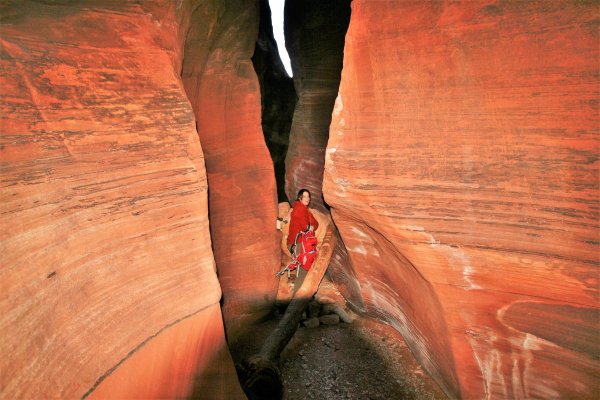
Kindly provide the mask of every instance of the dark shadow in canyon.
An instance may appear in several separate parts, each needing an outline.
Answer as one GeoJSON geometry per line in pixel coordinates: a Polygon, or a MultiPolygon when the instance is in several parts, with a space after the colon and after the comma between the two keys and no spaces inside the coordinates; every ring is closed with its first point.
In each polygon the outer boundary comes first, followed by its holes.
{"type": "Polygon", "coordinates": [[[338,95],[344,58],[345,39],[351,16],[350,0],[287,0],[285,6],[285,22],[284,26],[286,45],[290,56],[293,73],[294,86],[298,97],[291,126],[288,151],[286,158],[286,192],[289,197],[294,196],[300,188],[307,188],[312,194],[311,206],[323,212],[329,212],[324,200],[322,187],[325,164],[325,152],[328,142],[334,104],[338,95]]]}
{"type": "Polygon", "coordinates": [[[287,202],[288,198],[285,192],[285,159],[288,151],[289,137],[297,97],[292,78],[287,75],[279,55],[273,32],[270,7],[267,0],[260,0],[260,20],[258,37],[252,61],[259,80],[261,93],[262,128],[266,144],[273,161],[277,188],[278,202],[287,202]]]}
{"type": "Polygon", "coordinates": [[[330,212],[322,193],[322,185],[325,157],[333,108],[340,84],[345,36],[350,20],[350,0],[287,0],[285,4],[285,15],[284,26],[286,45],[290,58],[294,75],[293,79],[288,76],[282,64],[274,37],[268,0],[260,0],[260,18],[259,33],[252,61],[260,83],[261,93],[262,128],[266,143],[273,161],[279,202],[292,200],[300,188],[307,188],[312,192],[313,207],[325,212],[330,212]]]}
{"type": "MultiPolygon", "coordinates": [[[[374,319],[361,319],[349,324],[344,323],[329,326],[325,325],[315,328],[300,327],[279,358],[279,375],[283,384],[283,396],[278,398],[277,391],[265,387],[264,393],[245,393],[250,400],[281,399],[287,400],[311,398],[336,399],[358,398],[387,399],[393,398],[410,399],[444,399],[445,395],[432,379],[423,372],[399,334],[391,327],[374,319]]],[[[279,322],[275,319],[256,326],[254,334],[238,342],[232,352],[236,364],[246,357],[258,352],[262,343],[279,322]]]]}

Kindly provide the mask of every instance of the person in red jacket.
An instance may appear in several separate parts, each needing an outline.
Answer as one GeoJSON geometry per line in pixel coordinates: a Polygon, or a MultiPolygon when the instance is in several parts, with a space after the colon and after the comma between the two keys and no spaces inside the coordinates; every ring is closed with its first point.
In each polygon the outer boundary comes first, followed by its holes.
{"type": "Polygon", "coordinates": [[[308,229],[315,231],[318,227],[318,223],[308,208],[311,198],[310,192],[306,189],[301,189],[298,193],[297,198],[292,208],[288,235],[287,240],[287,245],[292,253],[292,247],[297,234],[301,231],[305,231],[308,229]]]}

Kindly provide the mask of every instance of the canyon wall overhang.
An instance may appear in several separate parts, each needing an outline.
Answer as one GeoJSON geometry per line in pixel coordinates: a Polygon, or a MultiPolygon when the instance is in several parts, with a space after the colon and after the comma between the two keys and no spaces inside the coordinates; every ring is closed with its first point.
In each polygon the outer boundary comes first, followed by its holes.
{"type": "Polygon", "coordinates": [[[261,129],[261,110],[260,87],[251,60],[258,34],[259,20],[259,1],[232,0],[215,2],[202,2],[193,12],[185,46],[185,57],[183,63],[182,80],[198,121],[198,131],[205,157],[209,188],[209,212],[214,253],[223,294],[223,312],[230,344],[254,322],[267,316],[274,302],[278,281],[273,277],[280,265],[279,235],[276,229],[277,198],[273,166],[261,129]]]}
{"type": "Polygon", "coordinates": [[[598,323],[598,266],[599,242],[598,209],[598,7],[592,2],[423,2],[354,0],[344,53],[342,80],[331,125],[325,163],[324,195],[351,259],[351,276],[341,276],[337,280],[356,281],[360,294],[347,290],[351,302],[365,304],[367,311],[390,323],[402,333],[424,366],[452,398],[594,398],[599,394],[598,323]]]}
{"type": "Polygon", "coordinates": [[[153,398],[184,397],[200,393],[211,398],[243,398],[226,344],[219,302],[221,296],[209,234],[206,173],[194,115],[180,79],[184,40],[193,7],[192,2],[8,1],[0,6],[2,26],[0,69],[1,104],[0,297],[0,398],[76,398],[87,397],[153,398]]]}

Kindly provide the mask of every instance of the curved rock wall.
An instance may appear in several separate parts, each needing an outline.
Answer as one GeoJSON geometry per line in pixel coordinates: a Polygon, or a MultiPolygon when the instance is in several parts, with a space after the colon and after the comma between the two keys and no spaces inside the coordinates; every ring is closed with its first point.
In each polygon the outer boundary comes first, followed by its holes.
{"type": "Polygon", "coordinates": [[[182,397],[201,392],[207,398],[243,398],[225,342],[219,303],[221,295],[211,248],[207,212],[207,185],[203,155],[196,131],[194,115],[180,80],[183,41],[192,8],[191,2],[105,2],[89,1],[37,2],[21,0],[5,2],[0,6],[2,21],[0,70],[1,104],[0,187],[0,399],[30,398],[133,397],[153,398],[182,397]]]}
{"type": "Polygon", "coordinates": [[[277,198],[273,166],[261,129],[261,104],[259,83],[251,61],[258,33],[259,19],[259,1],[228,0],[203,2],[193,12],[185,46],[182,79],[198,121],[198,131],[204,152],[209,186],[209,213],[214,253],[223,294],[223,311],[229,341],[232,342],[250,326],[253,321],[266,316],[275,301],[278,280],[273,277],[279,266],[278,233],[276,229],[277,198]]]}
{"type": "Polygon", "coordinates": [[[355,305],[364,302],[368,311],[389,322],[403,334],[426,368],[452,398],[593,398],[599,395],[598,324],[598,266],[599,242],[598,209],[598,8],[591,2],[411,2],[354,0],[344,54],[342,80],[331,126],[325,165],[324,194],[352,261],[352,270],[337,279],[349,281],[354,273],[361,294],[348,290],[355,305]]]}

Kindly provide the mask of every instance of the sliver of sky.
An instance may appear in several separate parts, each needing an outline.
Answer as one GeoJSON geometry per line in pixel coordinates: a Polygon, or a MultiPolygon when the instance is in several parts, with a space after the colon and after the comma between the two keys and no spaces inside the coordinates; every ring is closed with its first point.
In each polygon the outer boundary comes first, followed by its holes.
{"type": "Polygon", "coordinates": [[[290,59],[285,46],[284,29],[283,30],[284,18],[284,6],[285,0],[269,0],[269,5],[271,10],[271,14],[273,30],[279,53],[280,59],[281,59],[286,71],[290,77],[293,76],[290,59]]]}

